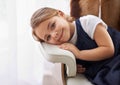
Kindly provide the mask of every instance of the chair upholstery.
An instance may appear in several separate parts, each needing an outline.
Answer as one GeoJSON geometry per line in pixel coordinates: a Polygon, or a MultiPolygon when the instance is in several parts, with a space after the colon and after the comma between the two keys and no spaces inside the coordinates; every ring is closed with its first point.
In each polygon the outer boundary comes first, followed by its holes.
{"type": "Polygon", "coordinates": [[[43,78],[43,85],[50,85],[50,83],[52,83],[51,85],[56,85],[54,84],[59,85],[92,85],[83,74],[76,74],[76,61],[75,57],[72,52],[58,48],[56,45],[52,45],[44,43],[42,43],[42,46],[45,54],[44,56],[47,61],[48,59],[48,61],[53,63],[56,64],[52,70],[52,72],[50,73],[46,73],[44,77],[43,78]],[[55,69],[60,69],[58,70],[57,70],[57,74],[55,69]],[[56,78],[55,75],[58,75],[56,78]],[[65,72],[64,70],[65,68],[65,72]],[[61,78],[63,79],[60,79],[61,78]],[[60,83],[62,84],[59,84],[60,83]]]}

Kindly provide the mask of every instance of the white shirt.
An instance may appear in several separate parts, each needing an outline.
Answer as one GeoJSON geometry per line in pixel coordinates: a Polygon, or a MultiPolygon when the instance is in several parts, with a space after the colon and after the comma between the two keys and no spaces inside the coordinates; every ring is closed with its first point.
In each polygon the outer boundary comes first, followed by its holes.
{"type": "MultiPolygon", "coordinates": [[[[79,19],[81,23],[81,25],[83,29],[88,35],[92,40],[93,38],[96,27],[99,23],[102,23],[105,27],[107,30],[107,25],[105,24],[103,20],[100,19],[100,18],[93,15],[88,15],[84,16],[79,18],[79,19]]],[[[75,25],[75,31],[73,35],[73,36],[70,41],[71,43],[75,44],[77,40],[77,33],[76,26],[75,22],[73,22],[75,25]]]]}

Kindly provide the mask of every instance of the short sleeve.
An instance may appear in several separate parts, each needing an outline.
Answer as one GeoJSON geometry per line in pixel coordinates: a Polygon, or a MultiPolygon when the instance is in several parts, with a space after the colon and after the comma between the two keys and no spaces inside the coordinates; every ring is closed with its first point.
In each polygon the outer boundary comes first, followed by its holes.
{"type": "Polygon", "coordinates": [[[89,36],[90,37],[93,39],[94,34],[96,27],[99,23],[102,23],[105,27],[107,30],[107,25],[105,24],[103,20],[100,19],[100,18],[93,15],[87,15],[85,16],[79,18],[81,19],[79,19],[81,23],[81,25],[83,28],[83,29],[89,36]]]}

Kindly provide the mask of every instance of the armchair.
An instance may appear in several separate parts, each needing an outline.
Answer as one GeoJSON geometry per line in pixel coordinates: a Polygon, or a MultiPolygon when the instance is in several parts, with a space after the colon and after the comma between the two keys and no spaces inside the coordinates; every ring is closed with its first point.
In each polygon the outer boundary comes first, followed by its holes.
{"type": "MultiPolygon", "coordinates": [[[[76,60],[73,54],[72,53],[72,52],[58,48],[57,46],[44,43],[43,43],[40,45],[44,48],[43,49],[42,51],[46,60],[55,64],[56,64],[53,69],[52,72],[53,75],[49,74],[45,74],[45,76],[43,78],[43,85],[52,85],[49,83],[54,82],[54,85],[92,85],[83,74],[76,74],[76,60]],[[55,70],[56,68],[58,72],[57,71],[55,75],[55,70]],[[51,79],[54,78],[53,80],[51,79]]],[[[51,84],[53,85],[53,83],[51,84]]]]}

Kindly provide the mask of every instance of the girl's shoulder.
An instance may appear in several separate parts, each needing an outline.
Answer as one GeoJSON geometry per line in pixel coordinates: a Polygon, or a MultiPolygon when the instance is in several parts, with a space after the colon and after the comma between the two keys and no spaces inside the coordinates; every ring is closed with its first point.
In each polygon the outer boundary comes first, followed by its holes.
{"type": "Polygon", "coordinates": [[[106,24],[103,20],[98,17],[94,15],[85,15],[87,16],[83,16],[79,18],[79,20],[83,29],[89,36],[90,37],[93,39],[94,32],[96,28],[96,26],[100,23],[102,23],[105,27],[107,30],[107,25],[106,24]]]}

